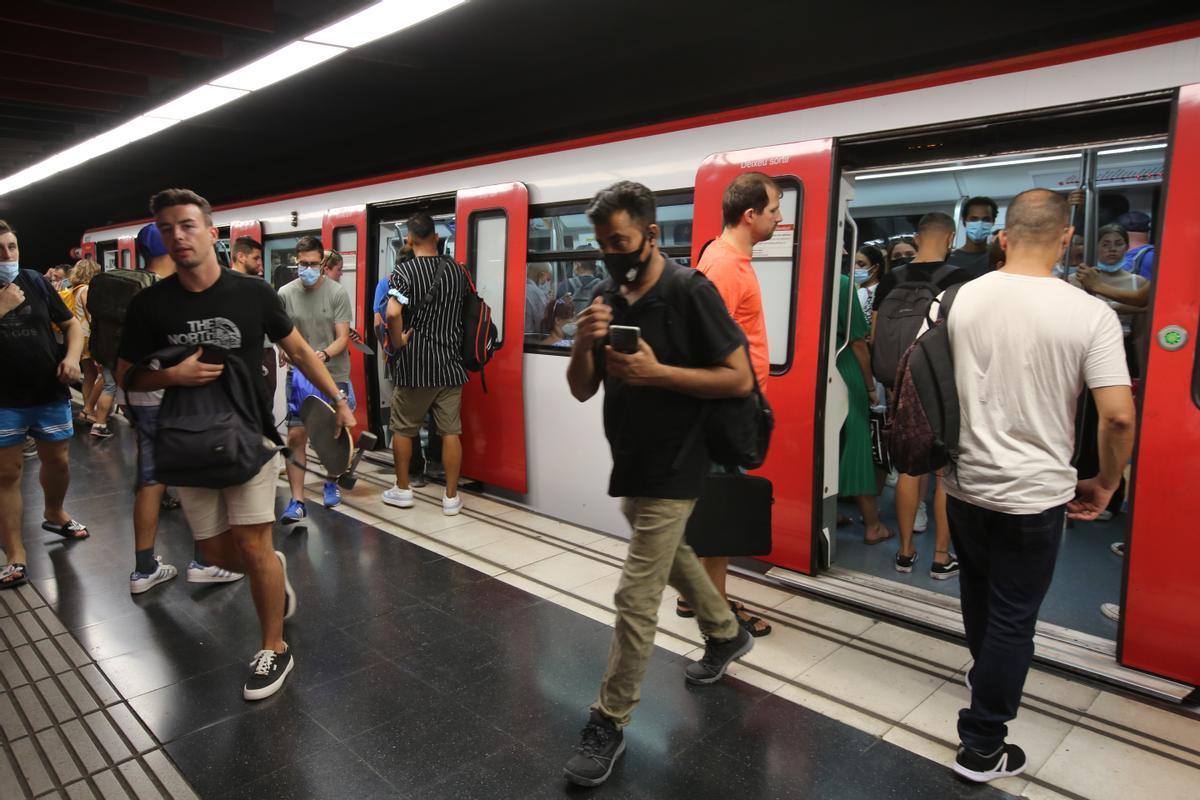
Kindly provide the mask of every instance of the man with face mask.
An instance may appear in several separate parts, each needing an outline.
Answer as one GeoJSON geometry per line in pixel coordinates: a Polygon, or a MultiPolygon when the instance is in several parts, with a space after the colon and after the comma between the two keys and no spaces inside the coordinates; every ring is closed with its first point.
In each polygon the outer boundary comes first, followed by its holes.
{"type": "MultiPolygon", "coordinates": [[[[350,364],[348,352],[351,309],[348,294],[341,285],[324,274],[322,266],[325,253],[321,241],[315,237],[304,236],[296,244],[298,277],[280,289],[279,297],[301,335],[325,365],[340,391],[347,393],[353,410],[354,402],[349,382],[350,364]]],[[[289,461],[287,468],[292,497],[279,521],[285,524],[295,523],[306,517],[303,467],[289,461]]],[[[294,371],[289,369],[287,380],[287,395],[289,399],[288,432],[288,446],[295,461],[305,463],[307,434],[297,410],[292,410],[294,371]]],[[[341,503],[340,492],[335,482],[325,481],[323,494],[324,506],[333,507],[341,503]]]]}
{"type": "Polygon", "coordinates": [[[988,254],[988,243],[998,215],[998,206],[992,198],[979,196],[968,199],[963,206],[962,215],[962,222],[965,228],[966,241],[963,246],[957,249],[946,259],[946,263],[963,268],[973,280],[991,270],[988,254]]]}
{"type": "Polygon", "coordinates": [[[524,330],[526,334],[544,334],[548,332],[547,317],[547,310],[550,300],[549,289],[552,279],[551,269],[546,263],[536,262],[527,265],[527,274],[525,308],[525,325],[524,330]]]}
{"type": "Polygon", "coordinates": [[[654,195],[643,185],[624,180],[598,193],[587,211],[609,274],[592,304],[580,314],[567,375],[573,397],[584,403],[604,385],[603,420],[614,463],[608,493],[622,499],[622,509],[632,528],[629,550],[615,597],[616,616],[608,666],[576,754],[565,765],[565,778],[578,785],[595,786],[605,782],[625,747],[623,732],[640,697],[640,686],[653,651],[658,608],[668,582],[681,593],[695,613],[707,645],[702,659],[686,666],[685,679],[696,686],[720,681],[730,663],[751,650],[753,641],[714,586],[682,535],[711,464],[703,436],[692,435],[707,400],[748,396],[754,385],[743,337],[711,282],[701,274],[673,262],[659,250],[654,195]],[[633,353],[616,352],[609,340],[610,325],[635,326],[641,330],[633,353]]]}
{"type": "Polygon", "coordinates": [[[20,268],[17,235],[8,223],[0,219],[0,366],[6,378],[0,385],[0,540],[8,560],[0,570],[0,589],[13,588],[27,582],[25,552],[22,537],[22,476],[27,435],[36,442],[45,507],[42,528],[67,539],[88,538],[87,527],[72,519],[62,506],[69,483],[69,441],[74,433],[68,385],[81,379],[80,358],[83,345],[82,328],[44,275],[20,268]],[[57,324],[66,339],[65,354],[56,341],[50,323],[57,324]]]}

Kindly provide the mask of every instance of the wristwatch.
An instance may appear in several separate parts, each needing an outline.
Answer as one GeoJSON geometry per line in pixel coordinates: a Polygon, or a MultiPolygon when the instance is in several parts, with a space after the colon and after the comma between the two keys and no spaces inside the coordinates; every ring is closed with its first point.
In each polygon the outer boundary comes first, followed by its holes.
{"type": "Polygon", "coordinates": [[[339,389],[337,396],[337,401],[346,401],[348,404],[349,397],[346,391],[339,389]]]}

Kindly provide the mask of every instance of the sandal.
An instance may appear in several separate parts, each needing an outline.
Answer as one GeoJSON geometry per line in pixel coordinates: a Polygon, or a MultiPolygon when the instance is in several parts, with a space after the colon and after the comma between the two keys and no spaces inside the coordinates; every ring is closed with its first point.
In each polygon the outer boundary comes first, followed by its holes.
{"type": "Polygon", "coordinates": [[[683,618],[691,618],[695,617],[695,612],[688,604],[685,599],[681,597],[677,599],[676,608],[676,615],[683,618]]]}
{"type": "Polygon", "coordinates": [[[73,519],[69,519],[66,523],[58,524],[43,520],[42,529],[60,536],[66,539],[77,540],[81,540],[89,538],[90,534],[86,526],[73,519]]]}
{"type": "Polygon", "coordinates": [[[765,636],[771,633],[773,627],[761,618],[750,614],[742,603],[737,601],[729,601],[730,608],[741,626],[754,638],[765,636]]]}
{"type": "Polygon", "coordinates": [[[893,529],[881,524],[880,526],[887,534],[874,538],[864,535],[864,544],[869,546],[878,544],[896,537],[896,533],[893,529]]]}
{"type": "Polygon", "coordinates": [[[0,590],[15,588],[27,582],[26,564],[14,563],[0,568],[0,590]]]}
{"type": "Polygon", "coordinates": [[[173,510],[181,508],[181,501],[168,493],[164,492],[163,498],[160,502],[160,506],[161,510],[173,510]]]}

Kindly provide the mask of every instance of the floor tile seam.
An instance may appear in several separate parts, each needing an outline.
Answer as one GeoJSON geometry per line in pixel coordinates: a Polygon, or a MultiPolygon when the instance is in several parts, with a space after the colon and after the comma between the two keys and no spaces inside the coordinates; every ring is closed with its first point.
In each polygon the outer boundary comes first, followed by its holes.
{"type": "MultiPolygon", "coordinates": [[[[66,740],[58,728],[57,724],[53,724],[49,727],[23,738],[28,738],[35,755],[40,761],[44,771],[49,778],[55,790],[61,790],[65,785],[60,778],[57,771],[54,767],[50,756],[43,746],[40,735],[52,729],[61,739],[66,740]]],[[[81,776],[87,776],[87,771],[82,766],[78,757],[68,743],[66,748],[69,756],[76,767],[81,776]]]]}
{"type": "MultiPolygon", "coordinates": [[[[1200,769],[1200,750],[1170,740],[1158,735],[1145,732],[1137,728],[1085,711],[1079,711],[1064,705],[1035,696],[1030,696],[1030,699],[1053,709],[1075,714],[1079,719],[1093,723],[1097,726],[1113,728],[1136,737],[1149,740],[1186,754],[1197,759],[1195,765],[1200,769]]],[[[1051,712],[1032,706],[1035,711],[1052,716],[1051,712]]],[[[1159,710],[1156,706],[1148,706],[1159,710]]]]}
{"type": "Polygon", "coordinates": [[[32,789],[23,771],[17,761],[16,753],[12,749],[12,743],[5,740],[4,747],[0,748],[0,758],[6,759],[9,765],[10,770],[18,782],[18,788],[21,792],[23,798],[33,798],[34,796],[32,789]]]}
{"type": "MultiPolygon", "coordinates": [[[[55,723],[52,727],[38,733],[43,733],[47,730],[55,730],[66,753],[74,763],[79,775],[85,777],[89,776],[89,771],[80,756],[71,743],[70,739],[62,729],[61,724],[55,723]]],[[[55,783],[57,788],[62,788],[68,785],[60,780],[56,770],[51,769],[50,774],[55,783]]],[[[44,750],[41,740],[33,736],[35,746],[40,750],[44,750]]],[[[46,751],[44,761],[51,761],[51,755],[46,751]]],[[[82,723],[82,718],[76,717],[75,719],[82,723]]],[[[77,782],[73,779],[71,783],[77,782]]]]}
{"type": "MultiPolygon", "coordinates": [[[[845,642],[836,637],[836,631],[826,626],[802,620],[788,612],[781,612],[801,624],[784,620],[774,620],[795,630],[812,635],[842,646],[847,646],[858,651],[883,658],[899,666],[905,667],[932,677],[947,681],[959,671],[942,665],[940,670],[950,672],[949,676],[911,664],[904,663],[877,652],[869,650],[860,645],[856,645],[857,637],[852,637],[845,642]],[[813,628],[823,628],[824,630],[813,630],[813,628]]],[[[515,568],[509,568],[505,565],[474,554],[473,551],[462,549],[450,544],[431,539],[463,555],[470,555],[491,566],[500,568],[505,571],[497,574],[511,573],[549,589],[557,590],[559,595],[565,595],[604,611],[615,613],[615,609],[546,582],[540,579],[524,574],[521,570],[532,565],[528,564],[515,568]]],[[[1194,766],[1191,762],[1169,753],[1163,752],[1117,735],[1108,737],[1150,753],[1159,755],[1189,766],[1194,766]]],[[[811,688],[797,684],[794,680],[749,664],[742,664],[776,680],[781,680],[789,684],[807,691],[813,691],[811,688]]],[[[703,646],[703,642],[697,642],[684,636],[657,626],[657,632],[666,634],[679,641],[699,647],[703,646]]],[[[1056,720],[1073,724],[1070,720],[1058,715],[1034,709],[1056,720]]],[[[899,653],[897,649],[871,642],[872,646],[899,653]]],[[[1106,735],[1103,731],[1087,726],[1080,726],[1099,734],[1106,735]]],[[[358,510],[381,519],[378,515],[359,507],[358,510]]],[[[780,614],[777,609],[770,609],[770,613],[780,614]]],[[[897,724],[896,721],[881,719],[881,721],[897,724]]],[[[769,612],[763,611],[764,618],[771,619],[765,615],[769,612]]],[[[538,563],[547,559],[542,559],[533,563],[538,563]]],[[[422,534],[417,534],[425,538],[429,538],[422,534]]],[[[553,596],[545,599],[553,600],[553,596]]],[[[419,542],[413,542],[419,546],[419,542]]]]}

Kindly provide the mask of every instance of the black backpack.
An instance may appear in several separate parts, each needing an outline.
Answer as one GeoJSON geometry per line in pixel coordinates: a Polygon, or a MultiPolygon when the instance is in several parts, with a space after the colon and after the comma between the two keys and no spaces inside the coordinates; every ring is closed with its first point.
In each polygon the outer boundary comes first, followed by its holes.
{"type": "MultiPolygon", "coordinates": [[[[264,444],[262,413],[251,373],[239,357],[227,356],[224,361],[225,368],[218,379],[202,386],[192,387],[173,386],[166,389],[158,414],[154,438],[155,480],[165,485],[211,488],[227,488],[241,485],[253,478],[277,451],[264,444]]],[[[173,346],[156,352],[135,366],[126,377],[127,386],[138,370],[155,368],[151,363],[157,361],[159,368],[167,368],[191,356],[198,348],[190,346],[173,346]]],[[[206,352],[221,349],[205,344],[206,352]]]]}
{"type": "Polygon", "coordinates": [[[115,269],[95,275],[89,284],[86,309],[91,318],[90,327],[89,351],[94,360],[111,370],[115,370],[123,327],[130,302],[141,291],[157,281],[157,276],[152,272],[140,270],[115,269]]]}
{"type": "Polygon", "coordinates": [[[898,373],[900,379],[895,401],[889,411],[884,430],[892,463],[899,472],[911,475],[925,475],[957,462],[960,427],[960,411],[948,325],[948,315],[960,284],[946,290],[939,305],[937,319],[929,321],[929,328],[916,339],[901,358],[898,373]]]}
{"type": "Polygon", "coordinates": [[[412,306],[406,317],[415,321],[418,311],[436,298],[442,283],[442,276],[454,268],[461,269],[466,280],[466,286],[462,295],[462,341],[461,350],[462,364],[467,371],[480,373],[483,390],[487,392],[484,366],[493,358],[498,338],[498,330],[493,322],[490,307],[479,295],[468,271],[450,257],[443,254],[440,268],[424,297],[412,306]]]}
{"type": "Polygon", "coordinates": [[[899,375],[898,368],[902,357],[913,342],[926,320],[930,306],[940,293],[939,282],[960,268],[947,264],[940,267],[927,279],[910,280],[910,265],[906,265],[896,272],[897,284],[885,298],[876,315],[875,329],[871,350],[871,364],[874,375],[887,389],[895,388],[899,375]]]}

